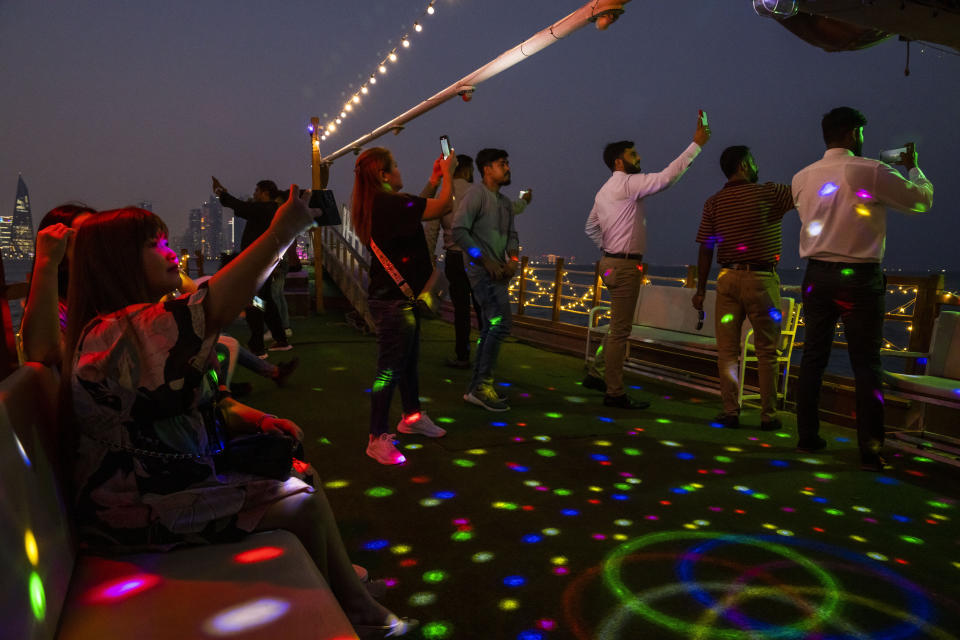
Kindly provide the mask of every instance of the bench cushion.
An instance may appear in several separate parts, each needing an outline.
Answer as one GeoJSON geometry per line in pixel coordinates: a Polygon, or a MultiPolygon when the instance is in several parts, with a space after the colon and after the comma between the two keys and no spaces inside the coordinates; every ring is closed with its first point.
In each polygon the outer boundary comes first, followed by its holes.
{"type": "Polygon", "coordinates": [[[125,638],[152,639],[221,637],[274,640],[281,637],[304,639],[343,639],[356,637],[330,589],[296,537],[285,530],[253,534],[236,543],[182,548],[166,553],[150,553],[105,557],[80,555],[62,616],[59,640],[100,640],[104,638],[125,638]]]}

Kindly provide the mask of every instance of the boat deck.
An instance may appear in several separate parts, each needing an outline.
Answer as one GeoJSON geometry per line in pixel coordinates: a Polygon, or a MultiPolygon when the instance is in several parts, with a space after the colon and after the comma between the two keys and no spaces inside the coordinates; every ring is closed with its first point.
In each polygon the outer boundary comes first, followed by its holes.
{"type": "MultiPolygon", "coordinates": [[[[294,321],[293,352],[270,355],[274,362],[298,355],[302,364],[284,389],[240,369],[235,379],[254,382],[248,404],[295,420],[306,431],[306,452],[321,474],[353,560],[390,584],[384,603],[400,614],[420,619],[424,638],[516,638],[520,640],[575,638],[956,638],[960,632],[960,608],[956,601],[960,564],[956,469],[892,451],[893,470],[883,475],[859,471],[855,432],[825,423],[828,448],[818,455],[796,453],[794,415],[784,415],[784,432],[759,432],[757,411],[746,410],[741,430],[713,428],[708,421],[719,409],[718,397],[651,385],[627,375],[636,395],[652,402],[650,410],[629,412],[604,408],[599,393],[581,388],[582,360],[511,341],[502,348],[497,380],[510,396],[512,411],[495,414],[462,402],[468,372],[442,366],[452,351],[453,327],[440,321],[426,321],[422,334],[420,379],[424,410],[449,433],[440,440],[401,435],[406,465],[385,468],[364,456],[376,344],[350,327],[334,312],[294,321]]],[[[246,328],[237,324],[233,334],[245,340],[246,328]]]]}

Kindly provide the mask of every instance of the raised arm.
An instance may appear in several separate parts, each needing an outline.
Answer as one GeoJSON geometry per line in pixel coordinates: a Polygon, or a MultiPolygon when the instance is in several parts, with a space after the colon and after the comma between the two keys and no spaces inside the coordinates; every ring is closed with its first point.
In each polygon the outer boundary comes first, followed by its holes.
{"type": "Polygon", "coordinates": [[[442,181],[439,195],[434,198],[428,198],[422,219],[427,220],[438,218],[448,212],[452,202],[453,190],[452,185],[453,179],[452,175],[456,165],[456,155],[452,149],[451,153],[445,158],[438,159],[442,176],[442,181]]]}
{"type": "Polygon", "coordinates": [[[21,325],[21,331],[23,350],[26,360],[50,364],[59,363],[61,359],[61,333],[58,310],[59,293],[58,288],[58,269],[65,255],[70,237],[75,234],[75,230],[58,222],[41,230],[37,233],[36,257],[30,283],[30,290],[21,325]]]}
{"type": "Polygon", "coordinates": [[[309,206],[310,191],[306,191],[299,197],[296,185],[292,185],[288,199],[277,211],[269,228],[247,248],[226,266],[219,270],[207,283],[208,292],[203,304],[207,320],[206,335],[218,332],[225,326],[234,320],[264,282],[299,233],[313,224],[309,206]]]}

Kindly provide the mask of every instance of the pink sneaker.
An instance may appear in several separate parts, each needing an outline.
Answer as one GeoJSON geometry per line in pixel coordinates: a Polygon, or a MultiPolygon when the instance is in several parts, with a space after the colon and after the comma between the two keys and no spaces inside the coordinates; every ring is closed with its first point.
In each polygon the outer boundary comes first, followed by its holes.
{"type": "Polygon", "coordinates": [[[399,432],[407,434],[420,434],[428,437],[437,438],[444,436],[446,434],[446,430],[438,426],[427,416],[425,412],[416,412],[402,418],[397,427],[399,432]]]}
{"type": "Polygon", "coordinates": [[[370,457],[382,464],[389,465],[402,464],[406,462],[406,457],[395,447],[396,435],[386,433],[379,436],[370,435],[368,445],[366,449],[366,454],[370,457]]]}

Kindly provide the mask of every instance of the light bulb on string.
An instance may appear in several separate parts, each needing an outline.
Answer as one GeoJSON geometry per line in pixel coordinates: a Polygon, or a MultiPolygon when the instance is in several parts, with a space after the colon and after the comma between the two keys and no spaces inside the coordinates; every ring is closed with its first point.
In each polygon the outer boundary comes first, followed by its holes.
{"type": "Polygon", "coordinates": [[[430,4],[427,8],[426,12],[430,15],[434,15],[435,14],[435,10],[433,4],[430,4]]]}
{"type": "Polygon", "coordinates": [[[401,43],[403,47],[408,48],[410,47],[410,42],[407,36],[405,36],[402,41],[401,43]]]}
{"type": "Polygon", "coordinates": [[[349,103],[345,105],[344,110],[348,112],[352,111],[353,107],[351,103],[350,105],[349,103]]]}
{"type": "Polygon", "coordinates": [[[361,93],[365,95],[368,94],[368,90],[369,91],[366,85],[365,85],[361,87],[361,93]]]}
{"type": "Polygon", "coordinates": [[[345,118],[346,116],[346,112],[342,111],[340,114],[340,118],[345,118]]]}
{"type": "Polygon", "coordinates": [[[355,94],[352,99],[352,102],[355,103],[359,103],[360,101],[360,100],[359,96],[355,94]]]}
{"type": "Polygon", "coordinates": [[[387,69],[385,65],[383,64],[382,63],[379,67],[379,71],[381,74],[385,74],[387,73],[387,69]]]}
{"type": "Polygon", "coordinates": [[[397,60],[397,55],[395,52],[391,52],[388,57],[391,62],[396,62],[397,60]]]}
{"type": "Polygon", "coordinates": [[[376,84],[377,81],[375,75],[372,74],[370,77],[369,82],[369,84],[376,84]]]}
{"type": "Polygon", "coordinates": [[[419,22],[415,22],[414,24],[414,28],[416,32],[420,32],[422,31],[422,27],[419,22]]]}

